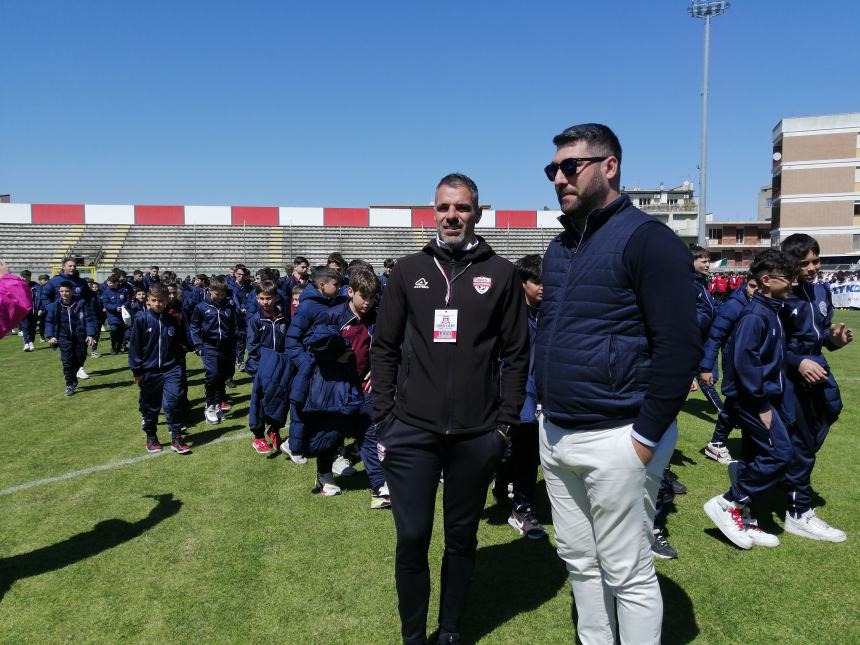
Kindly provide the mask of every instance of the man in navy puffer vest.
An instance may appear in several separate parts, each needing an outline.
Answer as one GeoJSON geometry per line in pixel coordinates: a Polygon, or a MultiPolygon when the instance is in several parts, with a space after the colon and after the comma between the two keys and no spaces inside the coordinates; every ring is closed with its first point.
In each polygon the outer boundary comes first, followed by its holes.
{"type": "Polygon", "coordinates": [[[584,644],[621,642],[660,643],[663,604],[651,556],[650,540],[654,498],[677,437],[675,418],[684,400],[703,350],[697,326],[689,250],[669,228],[632,206],[628,197],[620,194],[621,146],[611,129],[597,123],[570,127],[552,140],[558,151],[545,170],[558,195],[565,230],[550,243],[543,262],[544,293],[535,346],[535,373],[538,397],[544,411],[540,421],[541,460],[552,508],[559,554],[568,568],[578,613],[577,635],[584,644]]]}

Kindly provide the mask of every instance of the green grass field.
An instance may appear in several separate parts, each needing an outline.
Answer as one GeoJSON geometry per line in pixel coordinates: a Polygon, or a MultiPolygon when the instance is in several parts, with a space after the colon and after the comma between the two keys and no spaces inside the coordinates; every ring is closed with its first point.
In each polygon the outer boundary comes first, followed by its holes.
{"type": "MultiPolygon", "coordinates": [[[[234,414],[220,426],[202,423],[202,375],[197,358],[190,357],[191,395],[201,421],[189,431],[193,454],[146,457],[137,408],[137,389],[131,383],[124,356],[87,360],[91,377],[70,400],[64,397],[59,355],[38,342],[36,353],[23,354],[18,336],[0,340],[0,385],[5,406],[0,417],[0,641],[11,643],[95,642],[350,643],[397,643],[399,632],[393,578],[394,529],[389,511],[371,511],[364,473],[345,481],[345,494],[334,498],[312,496],[313,464],[298,467],[281,456],[266,458],[253,452],[246,425],[250,383],[244,375],[233,392],[234,414]],[[20,486],[108,464],[114,466],[26,487],[20,486]]],[[[857,464],[860,435],[860,341],[830,356],[847,406],[820,455],[814,479],[821,516],[850,535],[844,544],[819,543],[782,533],[783,499],[779,491],[755,510],[764,528],[780,534],[780,548],[740,551],[719,537],[702,511],[703,501],[727,488],[727,470],[701,454],[715,420],[701,394],[691,394],[679,421],[681,437],[672,463],[690,493],[678,498],[668,526],[680,559],[656,563],[665,599],[665,643],[859,643],[860,631],[860,490],[857,464]]],[[[571,600],[565,572],[550,543],[532,543],[518,538],[506,523],[507,513],[489,502],[479,534],[478,566],[462,628],[467,640],[488,643],[572,643],[571,600]]],[[[436,595],[442,543],[439,520],[431,550],[436,595]]],[[[837,318],[860,331],[860,312],[837,312],[837,318]]],[[[540,487],[539,519],[550,525],[548,505],[540,487]]],[[[737,432],[729,446],[739,452],[737,432]]]]}

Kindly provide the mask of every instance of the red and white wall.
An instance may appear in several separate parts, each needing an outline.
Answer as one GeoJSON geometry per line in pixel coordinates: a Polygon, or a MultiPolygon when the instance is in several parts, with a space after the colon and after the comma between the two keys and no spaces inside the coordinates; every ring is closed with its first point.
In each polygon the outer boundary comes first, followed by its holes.
{"type": "MultiPolygon", "coordinates": [[[[414,227],[435,228],[433,208],[348,208],[213,206],[126,205],[34,204],[2,204],[0,206],[0,224],[120,224],[143,225],[204,225],[378,227],[414,227]]],[[[507,210],[484,210],[479,228],[561,228],[557,221],[560,211],[507,210]]]]}

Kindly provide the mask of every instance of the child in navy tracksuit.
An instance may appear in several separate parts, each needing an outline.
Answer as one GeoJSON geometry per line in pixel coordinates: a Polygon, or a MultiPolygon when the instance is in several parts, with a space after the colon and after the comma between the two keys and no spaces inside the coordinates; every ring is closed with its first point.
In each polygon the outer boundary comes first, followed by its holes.
{"type": "Polygon", "coordinates": [[[230,285],[231,295],[237,315],[236,365],[238,370],[245,370],[245,355],[247,340],[247,304],[249,297],[255,296],[254,284],[249,279],[249,270],[243,265],[237,265],[235,269],[234,280],[230,285]]]}
{"type": "Polygon", "coordinates": [[[259,308],[249,316],[247,323],[247,343],[248,355],[244,370],[253,377],[249,417],[249,427],[254,437],[251,445],[260,454],[269,454],[274,450],[279,450],[283,442],[280,433],[285,423],[289,407],[288,387],[292,372],[292,364],[284,348],[289,319],[280,306],[278,290],[273,282],[265,281],[254,286],[259,308]],[[265,440],[267,424],[269,441],[265,440]]]}
{"type": "MultiPolygon", "coordinates": [[[[697,322],[700,332],[701,341],[703,345],[707,339],[711,325],[716,316],[718,305],[710,291],[708,278],[709,260],[709,255],[708,251],[699,246],[693,245],[691,249],[693,260],[694,287],[697,298],[696,302],[697,322]]],[[[723,404],[713,384],[720,378],[715,371],[713,380],[709,383],[702,380],[697,373],[696,380],[698,385],[705,397],[719,413],[723,408],[723,404]]],[[[715,364],[714,370],[718,369],[715,364]]]]}
{"type": "Polygon", "coordinates": [[[183,334],[174,317],[166,313],[168,294],[165,285],[153,283],[147,295],[147,310],[139,314],[133,321],[128,356],[128,363],[134,377],[134,381],[139,387],[139,407],[141,415],[141,426],[146,435],[146,450],[151,453],[161,452],[162,448],[157,437],[157,423],[160,410],[164,410],[171,436],[171,449],[180,454],[187,454],[190,450],[181,437],[182,426],[179,420],[179,404],[182,386],[182,373],[180,361],[184,351],[181,346],[183,334]]]}
{"type": "Polygon", "coordinates": [[[72,282],[63,280],[58,286],[59,299],[49,305],[46,315],[46,335],[50,344],[59,348],[66,386],[65,395],[72,396],[78,383],[77,375],[86,357],[87,347],[92,345],[96,331],[96,322],[90,305],[84,298],[76,299],[74,294],[75,286],[72,282]]]}
{"type": "Polygon", "coordinates": [[[309,351],[314,356],[315,364],[304,408],[305,430],[311,450],[317,457],[317,480],[313,491],[328,496],[339,494],[340,490],[334,479],[333,470],[334,461],[345,437],[354,437],[371,486],[371,509],[390,507],[390,498],[377,452],[375,429],[371,416],[370,346],[376,318],[375,301],[379,285],[372,269],[354,268],[351,273],[347,302],[334,305],[312,329],[305,341],[309,351]]]}
{"type": "Polygon", "coordinates": [[[290,387],[290,425],[288,441],[282,444],[281,451],[295,463],[302,464],[308,462],[304,454],[308,448],[304,431],[304,423],[302,417],[302,408],[307,397],[311,374],[314,366],[314,359],[304,346],[305,338],[313,326],[319,322],[329,309],[338,290],[339,276],[338,271],[324,267],[318,267],[312,274],[310,283],[304,289],[300,297],[300,303],[292,318],[285,343],[287,352],[293,364],[294,374],[290,387]]]}
{"type": "Polygon", "coordinates": [[[785,525],[786,531],[809,539],[842,542],[847,539],[845,532],[832,527],[816,515],[812,500],[811,475],[819,451],[833,423],[837,420],[842,408],[842,402],[838,386],[827,361],[822,354],[823,347],[834,352],[853,340],[853,332],[842,324],[836,327],[832,323],[834,310],[829,290],[823,285],[814,283],[820,266],[820,250],[816,239],[804,234],[793,234],[783,241],[781,247],[786,256],[797,263],[799,271],[798,280],[781,313],[787,339],[788,375],[792,382],[797,403],[797,416],[803,420],[792,429],[791,438],[794,449],[794,459],[785,476],[788,498],[785,525]]]}
{"type": "Polygon", "coordinates": [[[524,291],[528,316],[530,351],[529,371],[524,405],[520,412],[520,423],[512,433],[512,438],[496,473],[493,494],[497,501],[505,503],[513,499],[513,507],[508,523],[521,535],[530,539],[543,539],[549,535],[532,513],[539,462],[539,442],[537,416],[538,408],[534,372],[534,346],[540,303],[542,299],[542,259],[540,255],[526,255],[515,263],[524,291]]]}
{"type": "Polygon", "coordinates": [[[216,275],[209,281],[209,299],[197,304],[193,312],[191,322],[191,339],[197,355],[201,357],[206,374],[205,383],[206,409],[204,413],[205,421],[210,424],[220,423],[224,414],[232,409],[226,398],[226,382],[231,379],[235,371],[236,317],[235,307],[229,296],[225,279],[216,275]]]}
{"type": "Polygon", "coordinates": [[[47,305],[43,292],[45,286],[51,278],[46,274],[41,274],[38,278],[38,283],[34,290],[34,294],[38,293],[38,300],[36,302],[37,321],[36,319],[38,333],[40,338],[40,342],[46,342],[45,331],[45,317],[47,305]]]}
{"type": "Polygon", "coordinates": [[[126,327],[122,319],[122,307],[128,305],[128,290],[119,286],[118,277],[114,274],[106,279],[104,288],[101,295],[101,303],[106,315],[106,321],[110,330],[111,354],[121,353],[126,327]]]}
{"type": "Polygon", "coordinates": [[[714,497],[704,504],[705,512],[728,539],[741,548],[748,549],[755,545],[773,547],[780,545],[778,538],[759,529],[748,510],[751,500],[781,481],[793,458],[793,449],[788,429],[795,420],[794,397],[785,375],[785,340],[779,312],[791,291],[791,284],[796,274],[796,264],[774,249],[768,249],[755,258],[750,268],[759,288],[741,315],[730,340],[729,359],[724,366],[723,392],[732,402],[743,434],[744,454],[739,461],[732,486],[726,493],[714,497]]]}
{"type": "Polygon", "coordinates": [[[96,334],[91,349],[91,355],[94,359],[100,357],[98,350],[98,344],[100,340],[101,330],[106,320],[106,313],[102,302],[99,284],[91,278],[85,278],[88,287],[92,293],[93,310],[96,321],[96,334]]]}
{"type": "Polygon", "coordinates": [[[146,309],[146,290],[142,287],[136,287],[134,291],[134,297],[128,304],[126,308],[131,322],[127,325],[124,337],[124,344],[126,350],[130,340],[131,328],[131,324],[137,316],[146,309]]]}
{"type": "Polygon", "coordinates": [[[41,293],[41,286],[37,283],[31,280],[32,273],[28,270],[25,270],[20,273],[22,279],[27,283],[31,291],[32,297],[32,304],[30,312],[19,323],[19,329],[22,333],[23,347],[23,352],[31,352],[35,349],[34,344],[36,329],[36,323],[37,315],[39,310],[41,293]]]}
{"type": "MultiPolygon", "coordinates": [[[[722,347],[724,365],[726,361],[727,342],[739,317],[750,301],[756,289],[755,277],[749,276],[746,283],[737,288],[732,294],[719,308],[716,317],[711,325],[705,342],[703,358],[698,368],[699,382],[711,385],[715,384],[717,373],[717,357],[722,347]]],[[[704,449],[705,456],[726,465],[734,461],[726,445],[728,435],[737,422],[732,413],[735,406],[726,401],[719,413],[712,437],[704,449]]]]}

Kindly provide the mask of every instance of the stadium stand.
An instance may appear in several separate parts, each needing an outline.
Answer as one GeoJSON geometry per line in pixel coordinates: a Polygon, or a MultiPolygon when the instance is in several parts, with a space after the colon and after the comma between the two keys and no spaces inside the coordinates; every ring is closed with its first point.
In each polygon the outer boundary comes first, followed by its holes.
{"type": "MultiPolygon", "coordinates": [[[[363,258],[380,270],[386,257],[396,258],[419,250],[434,233],[433,228],[304,226],[298,227],[264,226],[123,225],[105,224],[72,225],[0,224],[0,254],[17,270],[28,268],[35,273],[51,272],[66,255],[77,258],[80,264],[97,267],[101,279],[115,266],[129,270],[146,268],[155,264],[183,275],[199,272],[222,272],[230,263],[241,262],[252,268],[271,266],[282,269],[296,255],[306,256],[315,264],[324,262],[330,252],[339,251],[348,259],[363,258]]],[[[552,229],[498,228],[480,228],[479,232],[499,254],[512,260],[528,253],[541,253],[557,231],[552,229]]]]}

